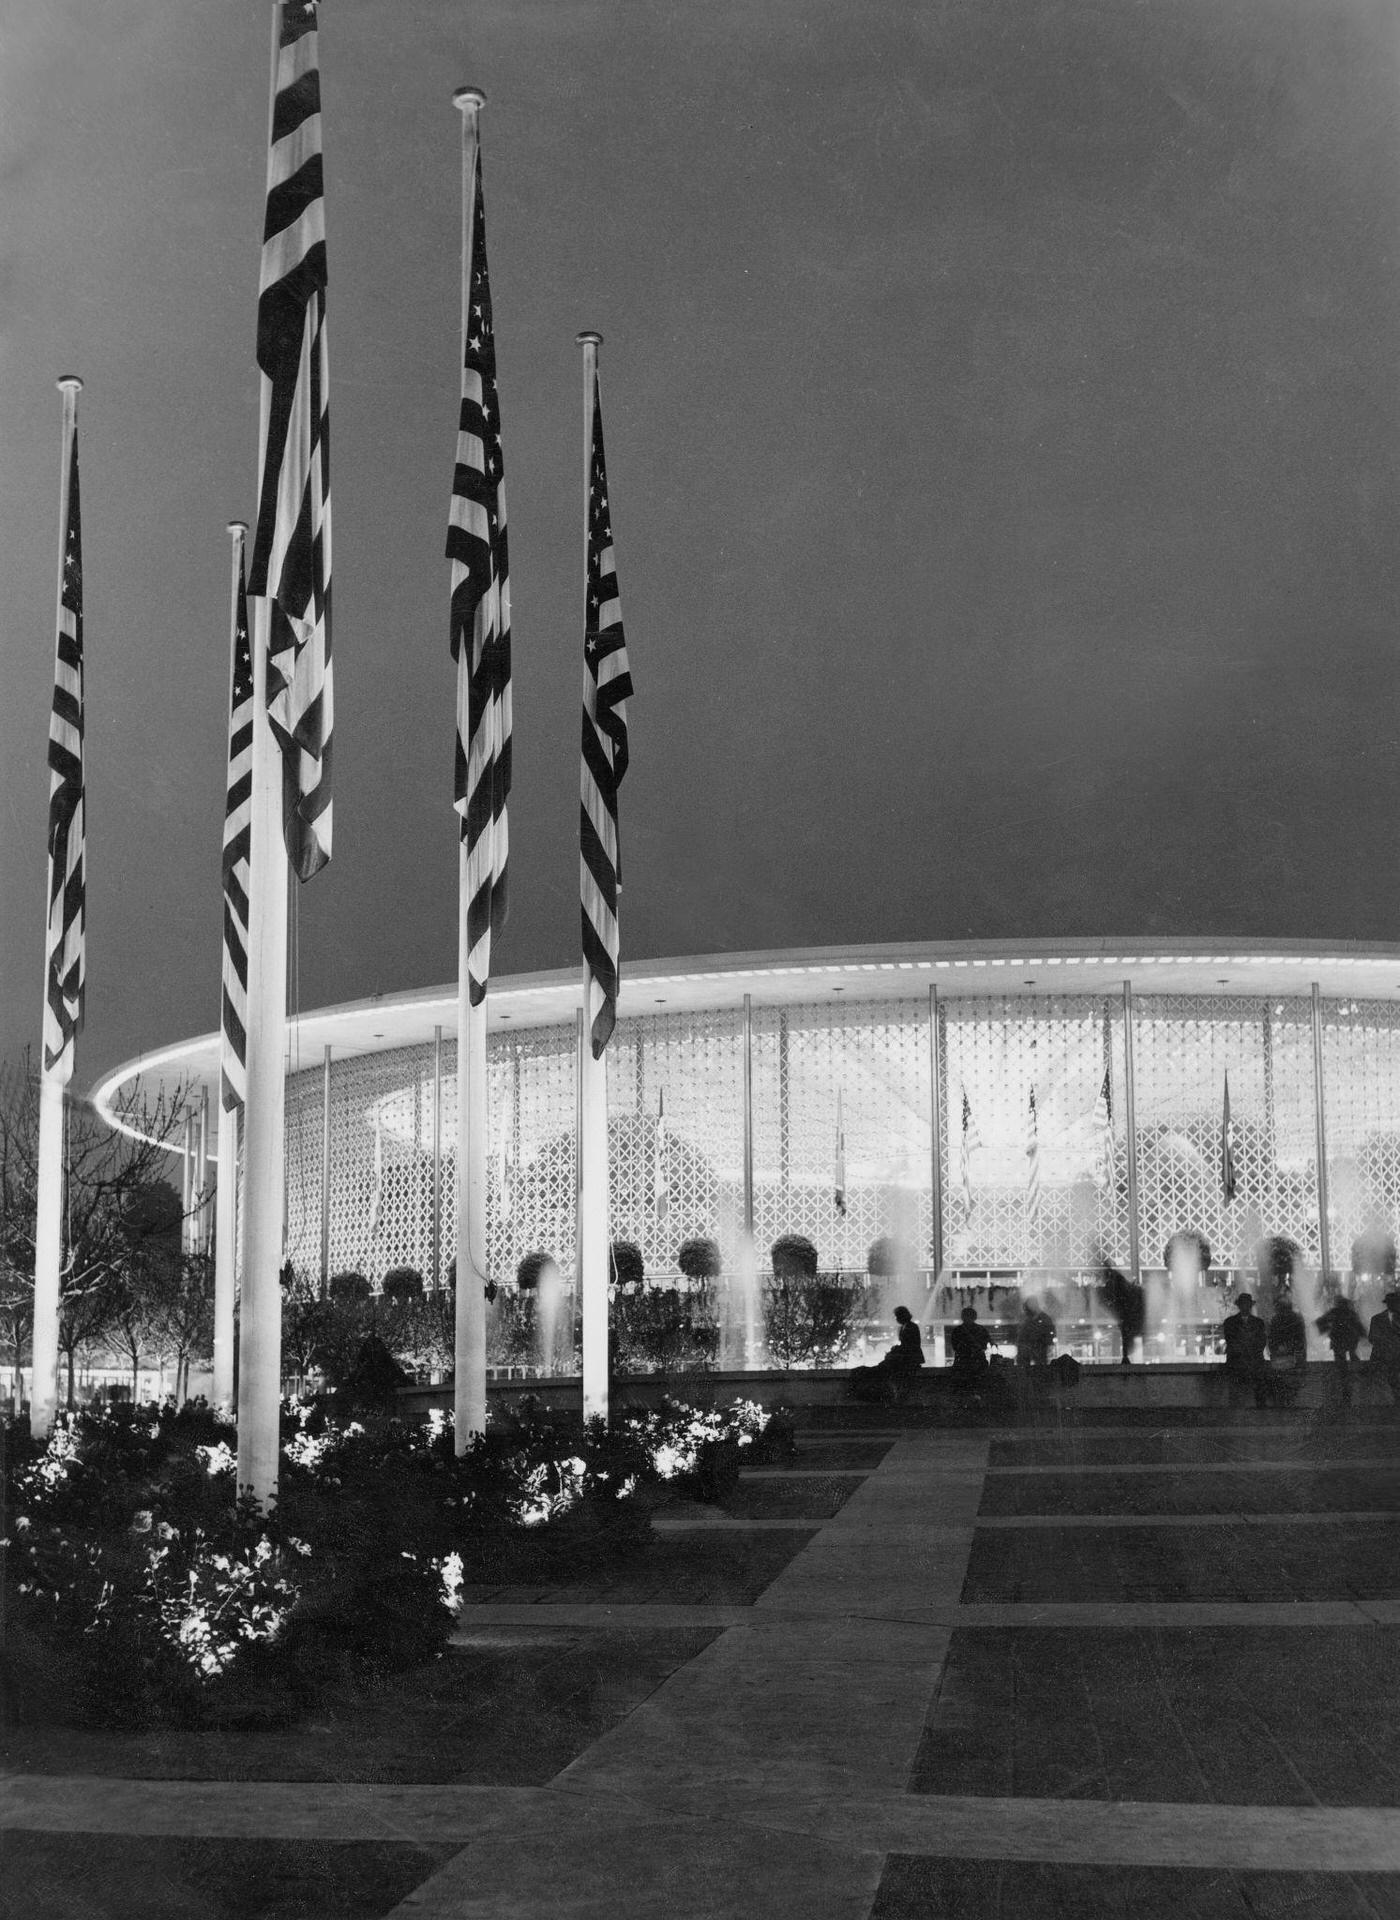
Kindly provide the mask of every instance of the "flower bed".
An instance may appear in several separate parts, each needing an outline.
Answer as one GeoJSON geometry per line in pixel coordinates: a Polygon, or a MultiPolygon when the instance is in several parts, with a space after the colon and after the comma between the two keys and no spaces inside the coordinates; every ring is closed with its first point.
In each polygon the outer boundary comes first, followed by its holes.
{"type": "Polygon", "coordinates": [[[434,1412],[421,1426],[382,1416],[346,1421],[320,1402],[294,1401],[284,1406],[279,1501],[271,1513],[235,1496],[234,1429],[202,1405],[88,1410],[59,1420],[46,1445],[13,1431],[5,1468],[5,1675],[11,1710],[111,1724],[195,1723],[282,1699],[296,1705],[357,1666],[387,1671],[432,1657],[448,1640],[462,1584],[519,1575],[534,1560],[563,1564],[637,1553],[650,1537],[646,1489],[671,1485],[695,1495],[716,1484],[718,1453],[733,1461],[781,1426],[750,1402],[707,1412],[676,1405],[591,1426],[524,1417],[475,1438],[460,1457],[454,1453],[450,1417],[434,1412]]]}

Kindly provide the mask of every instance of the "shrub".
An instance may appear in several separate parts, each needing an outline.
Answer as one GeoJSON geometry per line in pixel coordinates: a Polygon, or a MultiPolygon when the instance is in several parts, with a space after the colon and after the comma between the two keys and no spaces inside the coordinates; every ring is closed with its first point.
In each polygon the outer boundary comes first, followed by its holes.
{"type": "Polygon", "coordinates": [[[823,1368],[835,1367],[845,1359],[855,1330],[868,1311],[869,1289],[861,1282],[848,1282],[832,1275],[815,1275],[794,1280],[779,1279],[766,1291],[764,1303],[765,1337],[770,1355],[783,1367],[807,1365],[823,1368]]]}
{"type": "Polygon", "coordinates": [[[692,1237],[682,1242],[677,1255],[677,1265],[682,1275],[693,1280],[706,1280],[719,1277],[722,1270],[721,1251],[716,1241],[707,1237],[692,1237]]]}
{"type": "Polygon", "coordinates": [[[537,1293],[532,1289],[515,1291],[503,1290],[494,1303],[487,1327],[487,1363],[496,1366],[534,1365],[538,1360],[537,1293]]]}
{"type": "Polygon", "coordinates": [[[372,1292],[369,1280],[363,1274],[356,1272],[343,1272],[332,1276],[329,1282],[329,1297],[334,1303],[347,1305],[362,1303],[370,1299],[372,1292]]]}
{"type": "Polygon", "coordinates": [[[645,1267],[642,1252],[635,1243],[625,1240],[617,1240],[612,1243],[610,1254],[610,1267],[612,1282],[619,1287],[641,1287],[645,1280],[645,1267]]]}
{"type": "Polygon", "coordinates": [[[517,1286],[522,1292],[534,1290],[538,1285],[542,1276],[549,1267],[557,1264],[552,1254],[538,1250],[527,1253],[519,1263],[516,1276],[517,1286]]]}
{"type": "Polygon", "coordinates": [[[708,1288],[682,1293],[678,1288],[641,1288],[632,1293],[619,1293],[611,1305],[611,1324],[615,1339],[615,1361],[619,1373],[700,1371],[711,1367],[718,1351],[719,1333],[708,1288]]]}
{"type": "Polygon", "coordinates": [[[774,1279],[788,1281],[815,1278],[818,1270],[818,1252],[812,1241],[803,1235],[787,1234],[776,1240],[769,1251],[774,1279]]]}
{"type": "Polygon", "coordinates": [[[867,1254],[867,1270],[872,1276],[887,1277],[912,1273],[917,1265],[915,1250],[892,1236],[882,1235],[871,1244],[867,1254]]]}
{"type": "Polygon", "coordinates": [[[392,1268],[385,1274],[381,1288],[381,1295],[386,1301],[396,1302],[423,1299],[425,1291],[424,1281],[421,1274],[409,1267],[392,1268]]]}

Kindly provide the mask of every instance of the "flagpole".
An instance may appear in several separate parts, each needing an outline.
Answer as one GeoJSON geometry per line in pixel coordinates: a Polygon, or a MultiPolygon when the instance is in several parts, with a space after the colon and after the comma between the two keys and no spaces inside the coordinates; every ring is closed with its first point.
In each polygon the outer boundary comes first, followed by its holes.
{"type": "MultiPolygon", "coordinates": [[[[233,1411],[237,1250],[239,1108],[227,1108],[220,1099],[218,1122],[215,1210],[215,1283],[212,1393],[216,1410],[233,1411]]],[[[247,527],[243,521],[230,521],[227,528],[230,538],[230,647],[229,708],[232,712],[236,675],[240,580],[242,576],[247,527]]]]}
{"type": "MultiPolygon", "coordinates": [[[[594,1059],[589,1020],[589,970],[585,959],[581,972],[582,1040],[580,1051],[581,1096],[580,1187],[578,1234],[582,1322],[583,1412],[585,1420],[609,1417],[608,1322],[608,1256],[609,1162],[607,1079],[607,1051],[594,1059]]],[[[588,505],[591,474],[593,416],[600,334],[587,329],[576,336],[583,350],[583,470],[584,580],[588,580],[588,505]]]]}
{"type": "Polygon", "coordinates": [[[1122,988],[1124,1027],[1125,1088],[1125,1118],[1127,1161],[1127,1190],[1130,1274],[1134,1284],[1141,1284],[1141,1255],[1138,1204],[1138,1160],[1135,1079],[1135,1032],[1134,1003],[1131,981],[1125,980],[1122,988]]]}
{"type": "MultiPolygon", "coordinates": [[[[42,1439],[49,1434],[57,1407],[59,1344],[61,1236],[64,1186],[63,1146],[65,1085],[71,1075],[74,1046],[72,1040],[55,1066],[46,1065],[47,1047],[41,1038],[40,1112],[37,1174],[34,1303],[30,1407],[31,1433],[42,1439]]],[[[72,453],[77,424],[77,397],[84,383],[75,376],[64,376],[56,383],[62,397],[59,545],[56,634],[62,627],[64,577],[69,518],[72,453]]],[[[47,935],[52,889],[52,853],[46,901],[45,1012],[47,1017],[50,954],[47,935]]]]}
{"type": "MultiPolygon", "coordinates": [[[[268,660],[271,626],[271,599],[261,595],[249,598],[253,686],[248,953],[248,1005],[244,1134],[243,1279],[239,1319],[238,1446],[237,1485],[266,1506],[276,1498],[279,1458],[281,1296],[280,1291],[284,1201],[284,1077],[289,865],[282,830],[282,768],[268,713],[268,660]]],[[[273,0],[269,106],[269,151],[272,143],[281,6],[273,0]]],[[[259,475],[260,489],[269,429],[269,383],[260,381],[259,475]]]]}
{"type": "MultiPolygon", "coordinates": [[[[486,1153],[488,1128],[486,999],[473,1007],[470,996],[468,911],[471,896],[467,839],[459,837],[456,1198],[457,1202],[454,1356],[454,1423],[456,1452],[463,1453],[472,1434],[486,1431],[486,1153]]],[[[453,93],[453,103],[462,115],[462,213],[460,366],[465,363],[469,314],[474,205],[473,182],[479,135],[478,115],[486,96],[476,87],[463,87],[453,93]]]]}

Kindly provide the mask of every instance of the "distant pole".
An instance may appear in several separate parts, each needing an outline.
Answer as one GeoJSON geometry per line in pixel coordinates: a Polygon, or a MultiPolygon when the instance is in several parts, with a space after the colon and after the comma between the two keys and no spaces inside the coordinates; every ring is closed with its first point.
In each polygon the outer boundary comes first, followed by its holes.
{"type": "MultiPolygon", "coordinates": [[[[229,1413],[234,1411],[234,1362],[236,1331],[239,1125],[243,1102],[226,1103],[233,1096],[226,1084],[221,1090],[217,1144],[217,1176],[215,1194],[215,1271],[214,1282],[213,1399],[216,1409],[229,1413]]],[[[230,713],[234,711],[237,668],[240,592],[247,531],[245,522],[229,521],[227,530],[230,537],[230,713]]],[[[222,1049],[230,1048],[226,1020],[222,1024],[222,1049]]],[[[224,965],[230,965],[226,949],[224,965]]]]}
{"type": "MultiPolygon", "coordinates": [[[[36,1177],[36,1221],[33,1326],[32,1330],[31,1431],[37,1438],[49,1435],[57,1408],[64,1178],[64,1090],[73,1070],[76,1037],[70,1035],[55,1063],[49,1065],[49,991],[54,929],[51,921],[54,902],[53,852],[50,848],[46,907],[45,994],[41,1066],[38,1157],[36,1177]]],[[[67,375],[57,382],[62,398],[60,503],[55,690],[66,677],[61,645],[64,628],[64,582],[70,510],[70,484],[77,430],[77,397],[83,382],[67,375]]],[[[78,677],[79,729],[82,723],[81,664],[78,677]]]]}
{"type": "MultiPolygon", "coordinates": [[[[459,851],[457,1057],[456,1252],[454,1414],[456,1451],[464,1452],[472,1435],[486,1428],[486,1362],[487,1206],[486,1155],[489,1120],[487,1073],[487,1008],[485,996],[473,1006],[470,992],[468,915],[472,889],[467,839],[460,838],[459,851]]],[[[482,91],[468,86],[455,91],[452,102],[462,115],[462,217],[460,366],[466,361],[474,214],[474,173],[479,137],[478,114],[486,99],[482,91]]]]}
{"type": "Polygon", "coordinates": [[[202,1091],[197,1129],[196,1188],[194,1199],[195,1252],[202,1255],[208,1252],[209,1232],[209,1183],[208,1170],[210,1137],[209,1118],[209,1094],[206,1086],[202,1091]]]}
{"type": "Polygon", "coordinates": [[[939,1008],[936,986],[929,986],[929,1033],[931,1088],[931,1237],[935,1284],[942,1272],[944,1261],[944,1206],[940,1140],[943,1105],[943,1079],[939,1008]]]}
{"type": "Polygon", "coordinates": [[[1141,1282],[1141,1258],[1138,1195],[1138,1155],[1136,1119],[1134,1005],[1131,982],[1126,980],[1123,984],[1123,1002],[1125,1046],[1126,1145],[1127,1155],[1130,1268],[1133,1282],[1141,1282]]]}
{"type": "MultiPolygon", "coordinates": [[[[585,959],[582,970],[580,1072],[580,1195],[578,1229],[583,1360],[583,1410],[585,1419],[609,1417],[609,1173],[607,1049],[595,1060],[588,1021],[590,973],[585,959]]],[[[584,583],[588,579],[588,504],[591,473],[593,412],[600,334],[586,330],[577,336],[583,355],[583,477],[584,583]]]]}
{"type": "Polygon", "coordinates": [[[1329,1199],[1329,1186],[1325,1116],[1323,1030],[1320,984],[1314,981],[1311,987],[1311,1003],[1314,1079],[1314,1095],[1320,1266],[1324,1278],[1331,1270],[1329,1199]]]}
{"type": "Polygon", "coordinates": [[[182,1158],[181,1251],[188,1256],[196,1248],[196,1227],[194,1218],[195,1196],[195,1140],[196,1126],[194,1113],[186,1113],[184,1120],[182,1158]]]}
{"type": "Polygon", "coordinates": [[[330,1272],[331,1129],[332,1047],[326,1043],[323,1052],[320,1232],[320,1292],[322,1299],[327,1298],[330,1272]]]}
{"type": "Polygon", "coordinates": [[[751,994],[745,993],[743,1003],[743,1214],[745,1236],[751,1243],[754,1235],[754,1153],[753,1086],[752,1009],[751,994]]]}

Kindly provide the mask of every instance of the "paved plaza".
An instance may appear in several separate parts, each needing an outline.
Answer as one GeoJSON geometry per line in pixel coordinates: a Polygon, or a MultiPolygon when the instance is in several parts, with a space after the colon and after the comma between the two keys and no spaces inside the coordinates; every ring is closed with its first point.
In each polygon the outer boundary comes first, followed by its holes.
{"type": "Polygon", "coordinates": [[[26,1916],[207,1915],[212,1920],[606,1917],[884,1920],[1103,1915],[1333,1920],[1400,1915],[1400,1427],[1377,1407],[1332,1420],[1305,1413],[1061,1417],[1049,1406],[1033,1428],[960,1430],[838,1410],[803,1435],[793,1464],[747,1474],[726,1509],[672,1508],[659,1516],[661,1558],[646,1579],[472,1591],[453,1658],[546,1648],[581,1666],[604,1651],[637,1668],[634,1690],[563,1765],[545,1756],[531,1784],[454,1776],[447,1746],[409,1781],[325,1768],[326,1778],[116,1778],[11,1770],[3,1784],[3,1885],[26,1916]]]}

